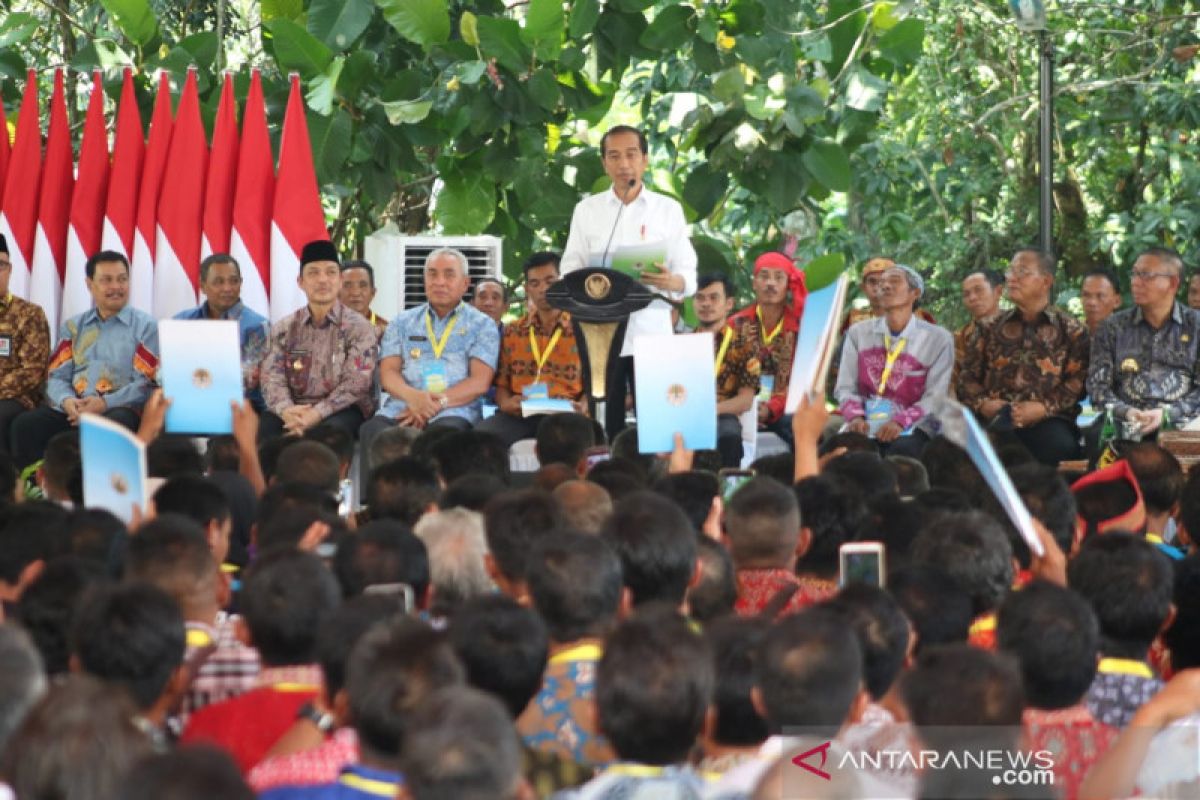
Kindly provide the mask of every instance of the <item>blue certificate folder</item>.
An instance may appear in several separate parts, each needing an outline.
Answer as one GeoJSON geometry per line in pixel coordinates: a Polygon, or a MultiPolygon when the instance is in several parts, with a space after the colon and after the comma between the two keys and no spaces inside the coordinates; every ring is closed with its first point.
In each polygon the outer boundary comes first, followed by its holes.
{"type": "Polygon", "coordinates": [[[641,335],[634,342],[634,357],[638,444],[641,453],[669,452],[674,449],[674,433],[683,433],[685,447],[690,450],[713,449],[716,445],[716,384],[714,374],[715,359],[712,333],[641,335]]]}
{"type": "Polygon", "coordinates": [[[848,279],[844,272],[834,282],[807,295],[801,319],[785,406],[786,413],[793,413],[804,395],[814,391],[823,398],[827,378],[837,339],[837,331],[841,318],[847,291],[848,279]]]}
{"type": "Polygon", "coordinates": [[[160,378],[164,396],[171,401],[165,421],[166,432],[196,435],[229,434],[232,430],[231,402],[243,400],[239,330],[237,321],[197,320],[164,320],[159,323],[159,340],[161,356],[160,378]]]}
{"type": "Polygon", "coordinates": [[[106,509],[127,523],[131,522],[135,502],[144,513],[147,505],[147,472],[145,446],[134,434],[122,426],[100,415],[84,414],[80,422],[80,439],[83,479],[84,506],[106,509]]]}

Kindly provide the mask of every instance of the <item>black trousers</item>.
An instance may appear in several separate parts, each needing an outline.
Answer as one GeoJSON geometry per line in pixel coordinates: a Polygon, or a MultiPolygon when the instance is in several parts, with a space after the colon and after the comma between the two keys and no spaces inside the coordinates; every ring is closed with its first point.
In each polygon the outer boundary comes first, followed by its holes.
{"type": "Polygon", "coordinates": [[[720,455],[722,468],[739,468],[744,454],[744,446],[742,440],[742,428],[738,416],[731,414],[719,414],[717,420],[717,449],[720,455]]]}
{"type": "MultiPolygon", "coordinates": [[[[354,405],[333,414],[323,419],[319,424],[330,425],[344,429],[354,439],[360,427],[364,421],[364,417],[358,406],[354,405]]],[[[284,424],[282,418],[268,410],[264,410],[260,417],[258,440],[260,444],[284,434],[284,424]]]]}
{"type": "Polygon", "coordinates": [[[1056,467],[1062,461],[1080,458],[1079,429],[1073,422],[1060,417],[1049,417],[1028,428],[1013,428],[1013,432],[1018,440],[1028,449],[1039,462],[1056,467]]]}
{"type": "MultiPolygon", "coordinates": [[[[42,458],[46,446],[50,439],[59,433],[71,430],[73,426],[64,412],[44,406],[23,412],[13,420],[10,435],[12,455],[18,469],[22,469],[42,458]]],[[[135,432],[140,422],[140,414],[130,407],[116,407],[105,410],[103,416],[135,432]]]]}
{"type": "Polygon", "coordinates": [[[12,456],[10,433],[13,421],[21,414],[28,410],[19,402],[15,400],[0,400],[0,452],[12,456]]]}
{"type": "MultiPolygon", "coordinates": [[[[634,370],[632,357],[619,357],[613,361],[607,380],[605,404],[605,431],[610,445],[615,438],[626,426],[626,399],[628,394],[632,394],[634,390],[634,370]]],[[[614,347],[618,345],[614,341],[614,347]]]]}

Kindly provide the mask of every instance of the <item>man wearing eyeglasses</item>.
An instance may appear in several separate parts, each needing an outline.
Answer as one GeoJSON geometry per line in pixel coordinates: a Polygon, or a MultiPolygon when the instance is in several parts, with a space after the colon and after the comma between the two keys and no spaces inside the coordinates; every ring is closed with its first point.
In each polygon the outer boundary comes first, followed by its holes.
{"type": "Polygon", "coordinates": [[[1100,325],[1093,341],[1087,386],[1094,405],[1099,409],[1111,403],[1117,420],[1136,424],[1142,437],[1156,436],[1165,424],[1178,427],[1200,415],[1200,383],[1197,379],[1196,365],[1200,359],[1200,313],[1176,300],[1183,278],[1183,261],[1176,251],[1165,248],[1151,248],[1137,257],[1131,273],[1131,291],[1134,307],[1116,312],[1100,325]]]}
{"type": "Polygon", "coordinates": [[[14,296],[8,289],[12,268],[5,236],[0,235],[0,451],[10,455],[9,431],[13,420],[20,414],[37,406],[42,398],[42,388],[46,378],[50,349],[50,337],[48,323],[43,309],[38,305],[14,296]]]}
{"type": "Polygon", "coordinates": [[[1006,275],[1006,292],[1014,307],[974,326],[964,342],[954,381],[957,397],[994,431],[1012,431],[1037,460],[1052,465],[1079,457],[1079,430],[1075,423],[1088,372],[1090,339],[1085,325],[1050,302],[1055,273],[1054,258],[1033,248],[1021,249],[1013,257],[1006,275]]]}
{"type": "Polygon", "coordinates": [[[269,327],[265,317],[244,306],[240,297],[242,282],[239,264],[230,254],[216,253],[205,258],[200,265],[200,287],[206,298],[198,307],[178,313],[174,319],[189,320],[232,320],[238,322],[240,335],[244,391],[256,409],[261,411],[263,404],[260,386],[260,364],[267,349],[267,335],[269,327]]]}

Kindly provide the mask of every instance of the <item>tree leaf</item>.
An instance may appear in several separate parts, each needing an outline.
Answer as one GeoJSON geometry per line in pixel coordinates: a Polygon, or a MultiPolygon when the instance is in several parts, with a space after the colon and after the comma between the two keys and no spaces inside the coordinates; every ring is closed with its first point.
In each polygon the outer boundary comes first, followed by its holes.
{"type": "Polygon", "coordinates": [[[274,51],[276,59],[285,72],[295,70],[306,80],[321,74],[327,69],[333,57],[332,52],[321,42],[296,23],[286,19],[277,19],[265,25],[274,39],[274,51]]]}
{"type": "Polygon", "coordinates": [[[468,175],[452,172],[445,177],[444,182],[436,197],[434,215],[445,233],[450,235],[475,234],[482,232],[493,219],[496,203],[495,186],[480,173],[468,175]]]}
{"type": "Polygon", "coordinates": [[[139,46],[145,46],[153,40],[158,31],[157,19],[147,0],[101,0],[101,4],[127,38],[139,46]]]}
{"type": "Polygon", "coordinates": [[[336,87],[345,63],[345,57],[339,56],[333,60],[326,72],[310,82],[308,91],[305,98],[309,108],[324,116],[328,116],[332,110],[336,94],[336,87]]]}
{"type": "Polygon", "coordinates": [[[346,50],[362,35],[374,15],[375,8],[371,0],[311,0],[307,17],[307,28],[310,33],[334,50],[346,50]]]}
{"type": "Polygon", "coordinates": [[[696,26],[696,12],[689,4],[671,5],[660,11],[640,37],[640,44],[652,50],[661,51],[675,51],[691,38],[696,26]]]}
{"type": "Polygon", "coordinates": [[[542,60],[552,60],[557,57],[562,47],[562,40],[565,27],[565,21],[562,0],[531,0],[521,32],[523,40],[531,47],[538,58],[542,60]]]}
{"type": "Polygon", "coordinates": [[[514,20],[484,16],[477,21],[480,39],[480,47],[485,55],[495,58],[500,65],[517,74],[527,71],[532,54],[522,39],[520,25],[514,20]]]}
{"type": "Polygon", "coordinates": [[[451,30],[448,0],[375,0],[376,4],[383,12],[386,20],[405,38],[427,49],[434,45],[448,42],[451,30]]]}
{"type": "Polygon", "coordinates": [[[846,259],[841,253],[828,253],[813,259],[803,266],[806,287],[809,292],[821,289],[832,283],[846,268],[846,259]]]}
{"type": "Polygon", "coordinates": [[[925,25],[921,19],[909,18],[898,23],[879,39],[878,46],[882,55],[901,68],[914,64],[922,55],[925,25]]]}
{"type": "Polygon", "coordinates": [[[707,218],[727,191],[729,180],[728,174],[723,171],[717,172],[711,169],[707,162],[701,162],[686,178],[682,194],[685,202],[695,213],[697,219],[707,218]]]}
{"type": "Polygon", "coordinates": [[[849,160],[843,148],[836,142],[826,139],[815,139],[803,153],[800,160],[817,181],[830,190],[844,192],[849,190],[851,182],[851,172],[849,160]]]}
{"type": "Polygon", "coordinates": [[[179,47],[191,54],[196,65],[205,69],[211,69],[215,63],[218,47],[218,40],[215,31],[205,31],[187,37],[178,43],[179,47]]]}
{"type": "Polygon", "coordinates": [[[351,150],[352,124],[349,116],[344,110],[339,108],[330,116],[322,116],[310,112],[306,114],[313,150],[313,156],[319,185],[344,181],[345,177],[342,173],[351,150]]]}
{"type": "Polygon", "coordinates": [[[262,0],[261,9],[262,21],[266,23],[277,19],[285,19],[296,22],[302,22],[304,15],[303,0],[262,0]]]}
{"type": "Polygon", "coordinates": [[[389,121],[394,125],[409,124],[415,124],[421,122],[428,116],[433,104],[431,100],[400,100],[379,103],[384,109],[389,121]]]}
{"type": "Polygon", "coordinates": [[[571,8],[569,23],[569,36],[573,39],[581,39],[593,30],[600,16],[600,5],[599,0],[575,0],[571,8]]]}
{"type": "Polygon", "coordinates": [[[42,25],[37,17],[30,13],[24,12],[9,13],[0,25],[0,49],[5,49],[25,42],[42,25]]]}
{"type": "Polygon", "coordinates": [[[545,68],[541,68],[530,79],[527,84],[529,94],[537,104],[546,110],[552,112],[556,109],[561,99],[561,91],[556,78],[552,70],[545,68]]]}
{"type": "Polygon", "coordinates": [[[855,67],[851,72],[846,93],[846,105],[857,110],[867,112],[877,112],[882,106],[889,87],[888,82],[861,67],[855,67]]]}
{"type": "Polygon", "coordinates": [[[463,41],[472,47],[478,47],[480,43],[477,25],[478,18],[475,14],[469,11],[464,11],[461,16],[459,24],[460,28],[460,35],[463,41]]]}

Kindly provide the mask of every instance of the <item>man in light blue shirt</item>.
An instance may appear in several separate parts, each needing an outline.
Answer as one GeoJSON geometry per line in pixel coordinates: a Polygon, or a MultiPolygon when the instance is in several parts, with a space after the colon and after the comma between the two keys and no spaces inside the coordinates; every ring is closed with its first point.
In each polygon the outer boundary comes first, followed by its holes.
{"type": "Polygon", "coordinates": [[[84,271],[96,307],[61,323],[58,345],[51,357],[47,385],[47,405],[25,412],[14,420],[11,436],[14,459],[21,468],[41,458],[47,442],[56,434],[78,425],[82,413],[98,413],[132,430],[137,428],[143,406],[154,387],[158,361],[158,335],[156,322],[150,315],[129,306],[129,266],[126,257],[118,252],[101,251],[89,258],[84,271]]]}
{"type": "Polygon", "coordinates": [[[462,300],[470,284],[467,258],[454,248],[439,248],[428,255],[424,269],[424,285],[428,302],[399,313],[389,324],[383,337],[380,355],[380,381],[384,393],[380,411],[363,425],[359,433],[365,463],[371,440],[381,431],[397,424],[420,429],[439,424],[467,430],[481,419],[481,399],[492,383],[499,354],[500,338],[495,321],[462,300]]]}
{"type": "Polygon", "coordinates": [[[215,252],[200,263],[200,287],[206,298],[199,306],[178,313],[174,319],[187,320],[233,320],[239,324],[244,392],[256,409],[261,411],[263,404],[260,386],[260,365],[267,348],[268,321],[265,317],[244,306],[240,297],[242,278],[238,262],[231,255],[215,252]]]}

